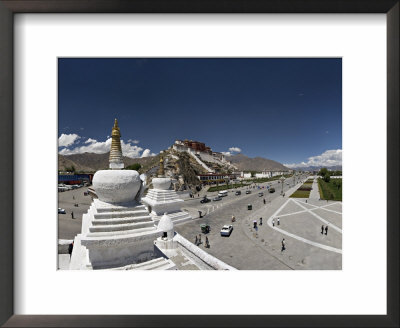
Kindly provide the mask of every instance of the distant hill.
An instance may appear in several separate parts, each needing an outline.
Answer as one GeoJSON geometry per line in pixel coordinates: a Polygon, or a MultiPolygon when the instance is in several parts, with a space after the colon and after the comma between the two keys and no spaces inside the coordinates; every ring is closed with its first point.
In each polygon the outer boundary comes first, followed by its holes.
{"type": "Polygon", "coordinates": [[[300,167],[302,166],[296,167],[291,168],[295,170],[306,171],[318,171],[322,168],[326,168],[331,171],[342,171],[342,167],[341,165],[338,165],[334,166],[314,166],[300,167]]]}
{"type": "MultiPolygon", "coordinates": [[[[107,169],[109,165],[109,152],[101,154],[93,153],[87,153],[68,155],[58,155],[58,168],[62,171],[69,167],[74,166],[77,172],[94,172],[103,169],[107,169]]],[[[251,171],[274,170],[289,170],[285,166],[278,162],[260,157],[251,158],[241,154],[230,156],[226,156],[226,159],[232,163],[240,171],[251,171]]],[[[124,157],[124,161],[125,167],[135,163],[140,163],[145,171],[158,165],[159,159],[159,155],[140,158],[134,158],[124,157]]]]}
{"type": "Polygon", "coordinates": [[[241,171],[253,171],[274,170],[288,170],[288,168],[276,161],[260,157],[251,158],[246,156],[242,154],[238,154],[230,156],[226,156],[226,159],[234,165],[241,171]]]}
{"type": "MultiPolygon", "coordinates": [[[[58,155],[58,170],[65,170],[66,167],[74,166],[77,172],[81,171],[89,173],[90,172],[94,172],[98,170],[105,169],[109,168],[109,152],[101,154],[91,153],[87,153],[68,155],[58,155]]],[[[153,165],[158,165],[159,157],[158,155],[141,158],[137,158],[123,157],[125,167],[131,165],[135,163],[140,163],[144,167],[150,169],[153,165]]]]}

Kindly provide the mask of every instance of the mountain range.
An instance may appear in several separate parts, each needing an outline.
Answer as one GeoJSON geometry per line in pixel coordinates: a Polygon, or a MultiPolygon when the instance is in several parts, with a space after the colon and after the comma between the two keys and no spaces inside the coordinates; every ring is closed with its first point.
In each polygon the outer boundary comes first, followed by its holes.
{"type": "Polygon", "coordinates": [[[292,169],[296,170],[305,171],[318,171],[322,168],[326,168],[331,171],[342,171],[342,166],[340,165],[337,165],[333,166],[308,166],[304,167],[300,166],[296,167],[292,167],[292,169]]]}
{"type": "MultiPolygon", "coordinates": [[[[81,153],[83,154],[64,155],[58,154],[58,168],[62,171],[73,166],[77,172],[94,172],[101,169],[107,169],[109,164],[109,153],[98,154],[94,153],[81,153]]],[[[252,171],[275,170],[289,170],[285,166],[278,162],[268,159],[260,157],[251,158],[241,154],[238,154],[230,156],[226,156],[227,160],[237,167],[238,171],[252,171]]],[[[141,164],[143,168],[150,169],[158,165],[159,159],[159,155],[140,158],[132,158],[124,156],[124,161],[125,167],[135,163],[141,164]]]]}
{"type": "Polygon", "coordinates": [[[268,159],[260,157],[251,158],[239,153],[239,154],[228,156],[225,158],[238,168],[239,171],[253,171],[274,170],[287,170],[289,169],[282,164],[273,160],[268,159]]]}

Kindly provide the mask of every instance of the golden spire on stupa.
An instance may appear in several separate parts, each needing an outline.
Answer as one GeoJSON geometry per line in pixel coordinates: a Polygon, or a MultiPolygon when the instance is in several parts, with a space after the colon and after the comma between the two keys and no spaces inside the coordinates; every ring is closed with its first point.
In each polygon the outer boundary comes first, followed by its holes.
{"type": "Polygon", "coordinates": [[[110,165],[108,166],[112,169],[119,169],[124,168],[120,138],[121,137],[117,119],[115,118],[114,124],[111,135],[112,139],[109,161],[110,165]]]}
{"type": "Polygon", "coordinates": [[[164,161],[162,156],[160,156],[160,163],[158,173],[158,177],[164,177],[165,174],[164,169],[164,161]]]}

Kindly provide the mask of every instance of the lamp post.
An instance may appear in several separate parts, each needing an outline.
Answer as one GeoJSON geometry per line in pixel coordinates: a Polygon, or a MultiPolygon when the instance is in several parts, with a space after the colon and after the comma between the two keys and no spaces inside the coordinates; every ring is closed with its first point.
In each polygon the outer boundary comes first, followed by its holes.
{"type": "Polygon", "coordinates": [[[280,178],[282,186],[282,189],[281,194],[283,194],[283,189],[284,181],[285,179],[283,175],[282,176],[281,178],[280,178]]]}

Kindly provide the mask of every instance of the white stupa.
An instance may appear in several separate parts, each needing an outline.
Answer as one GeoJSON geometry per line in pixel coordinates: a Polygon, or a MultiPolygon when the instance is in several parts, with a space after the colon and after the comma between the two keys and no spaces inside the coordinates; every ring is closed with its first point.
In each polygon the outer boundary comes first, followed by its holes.
{"type": "Polygon", "coordinates": [[[173,222],[167,213],[164,213],[159,222],[157,228],[160,233],[160,237],[158,237],[155,243],[158,248],[162,251],[162,253],[168,256],[172,256],[176,255],[177,250],[178,246],[177,242],[173,239],[175,234],[173,222]]]}
{"type": "Polygon", "coordinates": [[[110,155],[110,170],[101,170],[96,172],[93,178],[93,187],[98,197],[94,200],[86,214],[82,218],[82,231],[74,238],[74,246],[69,269],[98,269],[115,268],[151,260],[155,257],[154,252],[154,242],[160,235],[146,207],[138,202],[144,187],[144,183],[141,179],[138,172],[133,170],[121,170],[124,166],[122,160],[122,153],[120,145],[120,135],[117,121],[116,119],[112,132],[112,143],[110,155]]]}
{"type": "Polygon", "coordinates": [[[163,159],[161,156],[160,161],[160,165],[158,173],[158,177],[152,179],[153,189],[148,190],[147,196],[141,199],[142,203],[147,205],[151,216],[156,223],[161,220],[161,216],[165,213],[167,213],[169,217],[175,224],[184,222],[193,218],[189,214],[181,209],[184,203],[184,200],[180,199],[179,194],[175,191],[171,189],[172,179],[168,177],[165,177],[163,159]]]}

